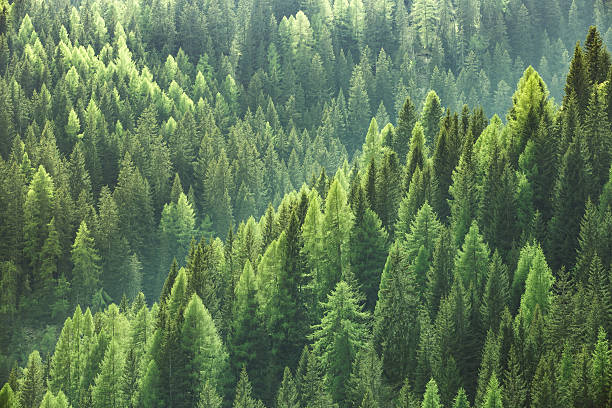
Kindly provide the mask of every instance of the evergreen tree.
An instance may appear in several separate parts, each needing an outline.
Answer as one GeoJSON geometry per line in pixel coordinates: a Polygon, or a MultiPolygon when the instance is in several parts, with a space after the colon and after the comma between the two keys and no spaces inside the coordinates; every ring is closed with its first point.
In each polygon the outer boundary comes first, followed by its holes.
{"type": "Polygon", "coordinates": [[[419,299],[414,276],[410,274],[405,274],[406,262],[398,244],[392,244],[386,263],[382,273],[377,303],[374,313],[373,342],[376,351],[380,354],[385,377],[395,388],[405,380],[409,372],[409,367],[413,367],[416,360],[415,350],[418,343],[418,323],[417,325],[419,299]]]}
{"type": "Polygon", "coordinates": [[[508,280],[507,269],[497,251],[494,252],[488,271],[483,301],[481,305],[481,311],[484,328],[497,331],[501,320],[502,313],[508,302],[509,285],[508,280]]]}
{"type": "Polygon", "coordinates": [[[18,400],[9,383],[5,383],[0,392],[0,405],[7,408],[18,408],[18,400]]]}
{"type": "Polygon", "coordinates": [[[610,387],[612,380],[612,364],[610,360],[611,353],[606,336],[605,330],[600,327],[596,343],[589,364],[588,379],[589,377],[589,395],[593,406],[605,406],[606,401],[610,402],[610,387]]]}
{"type": "Polygon", "coordinates": [[[381,222],[377,215],[367,206],[362,188],[358,186],[358,192],[356,197],[356,201],[353,205],[353,211],[355,215],[355,219],[350,231],[349,244],[351,270],[357,280],[361,284],[361,289],[366,298],[366,309],[372,311],[376,303],[377,293],[380,281],[380,272],[384,266],[386,251],[387,233],[382,227],[381,222]]]}
{"type": "Polygon", "coordinates": [[[233,315],[231,335],[229,343],[230,364],[233,376],[237,379],[240,371],[243,367],[247,367],[254,373],[258,373],[258,377],[262,376],[261,368],[265,353],[264,343],[262,341],[264,335],[262,329],[260,318],[257,312],[258,308],[257,297],[257,282],[250,261],[247,260],[242,273],[235,289],[235,301],[233,307],[233,315]]]}
{"type": "Polygon", "coordinates": [[[550,308],[552,297],[551,290],[554,280],[551,269],[549,268],[542,250],[538,247],[534,253],[525,283],[525,291],[521,298],[519,313],[522,317],[528,326],[534,317],[536,307],[540,309],[540,313],[547,314],[550,308]]]}
{"type": "Polygon", "coordinates": [[[194,293],[185,309],[183,322],[180,335],[179,363],[175,371],[177,398],[176,402],[178,406],[197,406],[204,383],[215,387],[221,385],[221,378],[226,366],[227,355],[210,314],[204,306],[200,298],[194,293]]]}
{"type": "Polygon", "coordinates": [[[334,400],[343,406],[347,401],[348,383],[352,365],[359,350],[363,348],[366,334],[365,321],[368,317],[367,313],[363,312],[357,302],[353,289],[345,281],[340,281],[328,297],[328,301],[323,304],[324,314],[320,324],[315,325],[312,337],[314,341],[313,352],[318,358],[325,374],[324,378],[326,386],[334,400]]]}
{"type": "Polygon", "coordinates": [[[277,397],[276,408],[298,408],[299,406],[298,396],[294,380],[288,367],[286,367],[283,375],[283,379],[278,392],[277,397]]]}
{"type": "Polygon", "coordinates": [[[120,388],[117,379],[120,375],[124,362],[122,350],[116,339],[111,340],[104,354],[104,358],[101,364],[99,373],[95,379],[95,384],[92,389],[93,407],[119,407],[123,405],[123,400],[120,388]]]}
{"type": "Polygon", "coordinates": [[[424,104],[421,122],[422,120],[426,145],[431,149],[435,146],[437,137],[440,129],[440,120],[443,114],[443,110],[438,96],[435,91],[431,90],[427,95],[424,104]]]}
{"type": "Polygon", "coordinates": [[[457,167],[452,174],[452,184],[449,188],[449,192],[452,198],[448,200],[450,209],[451,220],[450,224],[452,229],[455,245],[459,246],[466,234],[473,219],[475,220],[478,196],[478,187],[475,176],[476,170],[473,155],[473,137],[470,127],[464,141],[463,150],[457,167]]]}
{"type": "Polygon", "coordinates": [[[502,391],[499,385],[496,374],[493,374],[489,382],[484,400],[482,407],[485,408],[503,408],[502,397],[502,391]]]}
{"type": "Polygon", "coordinates": [[[251,396],[252,392],[252,387],[249,380],[246,369],[243,367],[240,374],[240,378],[236,387],[235,397],[234,399],[233,408],[258,408],[259,406],[256,400],[251,396]]]}
{"type": "Polygon", "coordinates": [[[72,274],[73,278],[74,298],[77,304],[81,303],[88,304],[92,301],[94,293],[97,289],[99,281],[100,272],[98,263],[100,259],[94,246],[94,243],[86,223],[82,221],[78,231],[72,248],[71,257],[74,266],[72,274]]]}
{"type": "Polygon", "coordinates": [[[46,387],[44,383],[44,369],[42,360],[38,351],[34,351],[29,355],[27,364],[22,377],[19,383],[19,389],[18,394],[19,406],[25,408],[37,408],[42,400],[45,393],[46,387]]]}
{"type": "Polygon", "coordinates": [[[391,147],[397,154],[403,165],[407,155],[412,132],[418,119],[418,115],[415,107],[409,95],[407,96],[398,115],[397,124],[392,140],[391,147]]]}
{"type": "MultiPolygon", "coordinates": [[[[41,164],[33,177],[26,195],[26,199],[24,205],[24,224],[23,228],[24,238],[24,254],[27,258],[31,267],[37,271],[42,261],[40,258],[41,250],[48,235],[47,227],[51,220],[55,209],[54,187],[53,180],[41,164]]],[[[33,275],[33,283],[34,285],[37,277],[33,275]]]]}
{"type": "Polygon", "coordinates": [[[437,408],[441,407],[440,402],[440,398],[438,392],[438,387],[435,380],[432,378],[428,383],[423,397],[423,401],[420,408],[437,408]]]}

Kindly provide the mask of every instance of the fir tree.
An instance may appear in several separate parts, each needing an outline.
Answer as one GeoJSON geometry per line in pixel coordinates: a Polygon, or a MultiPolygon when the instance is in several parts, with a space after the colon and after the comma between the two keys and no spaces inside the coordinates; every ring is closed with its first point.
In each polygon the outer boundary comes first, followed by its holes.
{"type": "Polygon", "coordinates": [[[333,398],[338,403],[344,405],[347,400],[348,383],[351,370],[356,354],[364,345],[366,333],[365,324],[368,314],[361,311],[352,288],[345,281],[340,281],[328,297],[328,301],[323,304],[324,314],[320,324],[315,325],[312,337],[314,341],[313,352],[318,358],[325,373],[325,384],[333,398]]]}
{"type": "Polygon", "coordinates": [[[73,265],[73,276],[74,298],[77,304],[80,303],[88,304],[91,302],[98,285],[100,272],[98,263],[100,259],[94,246],[94,243],[86,223],[83,220],[78,231],[72,248],[71,257],[73,265]]]}

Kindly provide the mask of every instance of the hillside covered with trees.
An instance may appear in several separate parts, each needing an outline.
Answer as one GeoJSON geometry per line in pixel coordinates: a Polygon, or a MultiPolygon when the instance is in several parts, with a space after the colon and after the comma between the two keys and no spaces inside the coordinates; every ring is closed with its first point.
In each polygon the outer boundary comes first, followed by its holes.
{"type": "Polygon", "coordinates": [[[612,3],[600,0],[21,0],[0,0],[0,408],[136,407],[261,408],[483,408],[612,407],[612,69],[607,44],[612,45],[612,3]]]}

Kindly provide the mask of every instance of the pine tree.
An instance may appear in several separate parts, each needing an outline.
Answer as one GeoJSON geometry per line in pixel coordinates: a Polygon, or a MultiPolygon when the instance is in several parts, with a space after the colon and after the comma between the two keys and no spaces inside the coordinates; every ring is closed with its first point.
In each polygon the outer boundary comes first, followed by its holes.
{"type": "Polygon", "coordinates": [[[418,119],[418,115],[415,107],[409,96],[407,96],[398,115],[397,126],[393,135],[394,136],[390,147],[395,151],[403,164],[407,156],[408,150],[413,129],[418,119]]]}
{"type": "Polygon", "coordinates": [[[531,401],[533,406],[544,407],[552,407],[556,406],[556,391],[553,384],[554,378],[554,364],[552,364],[552,356],[550,352],[541,356],[537,367],[535,373],[531,386],[531,401]]]}
{"type": "Polygon", "coordinates": [[[219,396],[215,390],[215,387],[208,382],[207,381],[204,385],[199,397],[199,400],[197,406],[199,408],[221,408],[223,403],[223,399],[219,396]]]}
{"type": "Polygon", "coordinates": [[[402,383],[409,373],[408,368],[413,366],[416,361],[415,350],[418,343],[418,326],[417,322],[419,299],[414,276],[410,274],[405,274],[406,262],[398,244],[393,244],[391,248],[382,274],[376,307],[374,313],[373,341],[376,351],[380,354],[385,378],[395,387],[402,383]]]}
{"type": "Polygon", "coordinates": [[[288,367],[285,367],[283,379],[277,394],[276,403],[276,408],[297,408],[300,406],[298,401],[299,397],[296,389],[295,382],[288,367]]]}
{"type": "Polygon", "coordinates": [[[240,374],[240,378],[236,387],[236,391],[233,406],[233,408],[257,408],[258,405],[255,399],[251,396],[252,392],[252,387],[249,380],[246,369],[243,367],[240,374]]]}
{"type": "Polygon", "coordinates": [[[230,363],[233,376],[237,379],[240,373],[238,372],[244,367],[248,367],[252,373],[258,373],[258,378],[264,374],[258,371],[261,369],[265,354],[262,327],[258,313],[257,292],[258,288],[253,269],[248,259],[235,289],[235,298],[233,314],[231,335],[229,343],[230,363]]]}
{"type": "Polygon", "coordinates": [[[605,82],[611,62],[610,61],[610,56],[596,27],[595,26],[591,26],[587,35],[585,43],[585,52],[584,57],[586,68],[588,74],[589,82],[596,85],[605,82]]]}
{"type": "Polygon", "coordinates": [[[421,119],[422,120],[426,146],[431,149],[436,145],[437,139],[436,141],[440,128],[440,120],[443,114],[443,110],[438,96],[435,91],[431,90],[427,95],[424,103],[422,116],[421,119]]]}
{"type": "Polygon", "coordinates": [[[86,223],[82,221],[78,231],[72,248],[71,257],[73,265],[73,278],[74,298],[77,304],[81,303],[88,304],[92,301],[93,296],[98,287],[99,277],[100,273],[99,264],[100,259],[94,246],[94,243],[86,223]]]}
{"type": "Polygon", "coordinates": [[[476,170],[473,155],[473,139],[471,128],[469,128],[466,135],[460,160],[458,165],[452,174],[452,184],[449,188],[449,193],[452,198],[448,201],[450,209],[451,220],[450,224],[452,229],[455,245],[459,246],[463,240],[468,230],[471,223],[475,219],[478,199],[478,187],[475,176],[476,170]]]}
{"type": "Polygon", "coordinates": [[[362,133],[367,126],[367,122],[371,117],[370,104],[367,91],[367,85],[360,65],[356,65],[350,80],[350,86],[348,96],[348,110],[347,123],[349,124],[348,135],[348,139],[343,141],[349,152],[354,151],[358,144],[362,139],[362,133]]]}
{"type": "Polygon", "coordinates": [[[115,408],[123,405],[123,400],[117,379],[120,375],[124,363],[122,350],[116,339],[111,340],[104,354],[104,358],[101,364],[99,373],[96,377],[92,392],[93,404],[94,408],[103,407],[110,407],[115,408]]]}
{"type": "Polygon", "coordinates": [[[509,285],[508,281],[507,268],[503,263],[499,254],[496,250],[492,257],[492,260],[489,266],[483,300],[481,306],[481,311],[484,328],[496,331],[499,327],[501,320],[502,313],[508,302],[509,285]]]}
{"type": "Polygon", "coordinates": [[[563,101],[563,106],[566,107],[572,95],[576,98],[579,114],[579,116],[583,119],[585,110],[588,105],[588,100],[590,91],[589,76],[588,69],[584,60],[584,55],[579,43],[576,43],[573,57],[571,61],[565,87],[565,93],[563,101]]]}
{"type": "Polygon", "coordinates": [[[18,400],[9,383],[5,383],[0,392],[0,406],[8,408],[18,408],[18,400]]]}
{"type": "Polygon", "coordinates": [[[337,179],[334,179],[330,187],[325,203],[325,210],[321,225],[323,233],[323,268],[318,285],[321,288],[317,294],[319,300],[323,300],[341,279],[343,279],[346,272],[349,258],[349,253],[348,249],[350,231],[353,224],[353,215],[348,205],[346,192],[337,179]]]}
{"type": "Polygon", "coordinates": [[[320,324],[313,326],[314,332],[311,337],[314,341],[313,352],[318,358],[324,372],[325,385],[336,402],[343,405],[347,400],[347,389],[351,368],[357,353],[364,345],[366,333],[365,322],[369,315],[361,310],[352,288],[345,281],[340,281],[328,297],[328,301],[323,304],[324,314],[320,324]]]}
{"type": "Polygon", "coordinates": [[[502,391],[499,385],[496,374],[492,374],[489,382],[484,400],[482,407],[485,408],[503,408],[502,397],[502,391]]]}
{"type": "Polygon", "coordinates": [[[589,363],[588,379],[589,395],[593,406],[605,406],[610,397],[609,392],[612,381],[612,364],[610,359],[611,353],[605,330],[600,326],[596,344],[589,363]]]}
{"type": "Polygon", "coordinates": [[[503,406],[507,408],[524,408],[527,396],[527,385],[524,379],[522,370],[520,366],[519,356],[518,356],[514,346],[511,346],[508,358],[507,368],[504,372],[503,395],[503,406]]]}
{"type": "Polygon", "coordinates": [[[382,363],[379,359],[375,350],[371,344],[367,344],[364,348],[357,353],[349,382],[350,386],[349,397],[353,402],[353,406],[357,406],[359,402],[366,401],[369,407],[382,407],[388,405],[389,394],[389,390],[384,382],[383,375],[382,363]]]}
{"type": "Polygon", "coordinates": [[[438,393],[438,387],[435,380],[432,378],[427,384],[424,396],[423,397],[423,401],[420,408],[437,408],[441,407],[439,394],[438,393]]]}
{"type": "Polygon", "coordinates": [[[466,394],[464,389],[460,388],[458,391],[456,396],[453,402],[452,408],[470,408],[470,405],[466,394]]]}
{"type": "Polygon", "coordinates": [[[53,215],[55,208],[54,185],[51,177],[41,164],[33,177],[29,187],[24,205],[24,224],[23,228],[24,236],[24,254],[29,261],[30,266],[37,271],[42,261],[40,258],[41,250],[48,235],[47,227],[53,215]]]}
{"type": "Polygon", "coordinates": [[[19,389],[18,394],[19,406],[25,408],[37,408],[42,400],[46,389],[44,382],[44,369],[41,357],[38,351],[34,351],[29,355],[27,364],[22,377],[19,383],[19,389]]]}
{"type": "Polygon", "coordinates": [[[425,143],[425,139],[423,126],[417,121],[412,131],[410,142],[410,149],[407,156],[404,177],[404,188],[406,192],[410,190],[410,185],[417,167],[422,170],[423,170],[426,158],[427,157],[425,143]]]}
{"type": "Polygon", "coordinates": [[[198,296],[194,293],[185,309],[183,322],[180,335],[179,361],[174,373],[177,396],[175,401],[178,406],[196,406],[199,400],[202,385],[207,383],[214,387],[220,387],[221,377],[225,369],[227,357],[223,344],[210,314],[198,296]]]}
{"type": "MultiPolygon", "coordinates": [[[[482,360],[478,376],[478,386],[475,398],[475,406],[486,406],[490,397],[491,384],[494,380],[496,384],[495,387],[498,388],[497,377],[500,373],[500,345],[496,334],[492,330],[488,330],[486,339],[483,351],[482,360]]],[[[501,402],[501,395],[500,390],[496,389],[493,391],[500,394],[493,397],[501,402]]],[[[491,406],[495,407],[498,405],[493,405],[491,406]]]]}
{"type": "Polygon", "coordinates": [[[452,237],[448,228],[443,228],[437,241],[434,248],[431,267],[427,273],[426,291],[427,307],[432,318],[437,314],[441,299],[447,295],[450,291],[453,280],[453,274],[455,254],[455,249],[452,242],[452,237]]]}
{"type": "Polygon", "coordinates": [[[380,281],[380,272],[384,265],[386,254],[387,233],[382,227],[382,223],[376,214],[367,206],[362,187],[359,186],[357,196],[352,208],[355,215],[355,220],[351,228],[349,240],[350,263],[352,272],[361,286],[362,291],[366,297],[366,309],[372,311],[376,303],[377,294],[380,281]]]}
{"type": "Polygon", "coordinates": [[[478,224],[474,221],[470,227],[468,232],[465,236],[465,240],[461,248],[458,252],[455,261],[455,273],[461,278],[464,288],[469,288],[472,284],[479,295],[481,294],[485,286],[489,260],[489,249],[479,232],[478,224]]]}
{"type": "Polygon", "coordinates": [[[522,317],[528,327],[534,317],[536,306],[545,316],[550,308],[552,298],[551,289],[555,279],[550,268],[549,268],[542,250],[538,247],[534,253],[525,283],[525,290],[521,298],[519,313],[522,317]]]}

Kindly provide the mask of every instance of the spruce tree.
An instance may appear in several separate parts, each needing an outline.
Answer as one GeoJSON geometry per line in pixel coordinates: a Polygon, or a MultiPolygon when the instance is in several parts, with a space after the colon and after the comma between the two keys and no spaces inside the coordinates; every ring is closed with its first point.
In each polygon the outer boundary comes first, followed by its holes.
{"type": "Polygon", "coordinates": [[[111,340],[104,354],[104,358],[101,364],[99,373],[96,377],[92,392],[93,402],[94,408],[108,407],[115,408],[123,405],[123,399],[121,393],[118,379],[121,373],[124,362],[123,355],[120,345],[116,339],[111,340]]]}
{"type": "Polygon", "coordinates": [[[410,144],[411,135],[418,118],[415,106],[409,96],[407,96],[398,115],[397,124],[391,146],[394,151],[395,151],[403,164],[405,162],[410,144]]]}
{"type": "Polygon", "coordinates": [[[588,381],[589,395],[591,400],[592,406],[605,406],[605,404],[610,402],[610,388],[612,381],[612,364],[610,359],[611,353],[605,330],[600,326],[596,344],[589,362],[588,376],[589,382],[588,381]]]}
{"type": "Polygon", "coordinates": [[[552,295],[551,290],[555,280],[543,254],[542,250],[538,247],[535,251],[525,283],[525,291],[521,298],[519,314],[528,326],[532,321],[537,306],[541,314],[546,315],[549,311],[552,299],[552,295]]]}
{"type": "Polygon", "coordinates": [[[426,146],[431,149],[435,146],[440,127],[440,120],[443,114],[443,110],[438,96],[435,91],[431,90],[427,95],[425,100],[421,119],[422,120],[426,146]]]}
{"type": "Polygon", "coordinates": [[[502,391],[497,378],[496,374],[492,374],[487,389],[482,406],[484,408],[503,408],[502,395],[502,391]]]}
{"type": "Polygon", "coordinates": [[[299,408],[299,399],[294,380],[288,367],[285,367],[282,381],[277,395],[276,402],[276,408],[299,408]]]}
{"type": "Polygon", "coordinates": [[[19,390],[18,394],[19,406],[25,408],[37,408],[42,400],[46,389],[44,382],[44,369],[41,357],[38,351],[34,351],[29,355],[27,364],[22,377],[19,383],[19,390]]]}
{"type": "Polygon", "coordinates": [[[416,359],[415,351],[418,343],[418,326],[417,322],[419,299],[414,275],[404,273],[407,263],[398,244],[394,244],[391,248],[382,274],[376,307],[374,313],[373,341],[374,346],[381,357],[384,375],[391,385],[397,387],[402,383],[409,373],[408,368],[414,366],[416,359]]]}
{"type": "Polygon", "coordinates": [[[325,385],[336,403],[343,405],[347,402],[348,383],[351,369],[358,351],[364,347],[366,332],[365,322],[369,316],[366,312],[361,311],[361,307],[358,305],[355,293],[348,283],[340,281],[328,297],[328,301],[323,304],[324,314],[320,324],[313,326],[314,332],[311,337],[314,341],[313,352],[318,358],[324,372],[325,385]]]}
{"type": "Polygon", "coordinates": [[[351,270],[357,280],[361,284],[361,289],[366,298],[366,309],[372,311],[376,303],[377,294],[380,281],[380,274],[384,265],[386,255],[387,235],[386,231],[382,227],[381,222],[377,215],[368,207],[361,187],[358,187],[358,193],[353,208],[355,219],[350,231],[349,244],[351,270]]]}
{"type": "Polygon", "coordinates": [[[18,400],[9,383],[5,383],[0,392],[0,406],[8,408],[18,408],[18,400]]]}
{"type": "Polygon", "coordinates": [[[73,296],[77,304],[82,303],[87,305],[91,302],[94,294],[98,287],[100,273],[99,264],[100,259],[94,246],[94,243],[86,223],[82,221],[78,231],[72,248],[71,257],[73,265],[73,285],[74,291],[73,296]]]}
{"type": "Polygon", "coordinates": [[[439,393],[438,395],[438,387],[436,381],[432,378],[427,384],[424,396],[423,397],[423,401],[420,408],[441,408],[439,393]]]}

